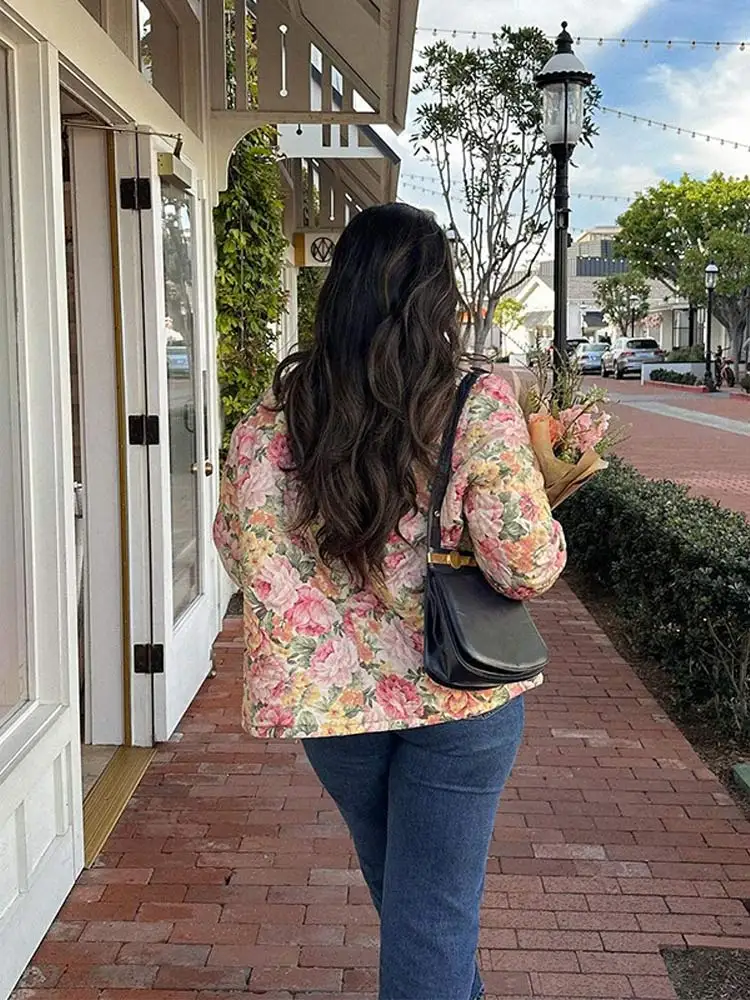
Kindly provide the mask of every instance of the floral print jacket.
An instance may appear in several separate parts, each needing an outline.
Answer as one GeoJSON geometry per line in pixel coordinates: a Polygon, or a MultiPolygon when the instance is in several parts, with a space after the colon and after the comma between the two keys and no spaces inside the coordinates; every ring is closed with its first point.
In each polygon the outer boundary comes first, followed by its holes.
{"type": "MultiPolygon", "coordinates": [[[[223,477],[213,536],[226,570],[244,594],[245,643],[243,725],[253,737],[321,737],[417,727],[487,713],[536,685],[539,681],[476,692],[455,691],[437,686],[423,671],[423,596],[427,541],[427,490],[419,498],[419,513],[407,515],[389,541],[385,562],[385,587],[357,588],[344,568],[329,570],[316,554],[314,541],[290,534],[288,526],[295,502],[294,478],[283,471],[292,465],[283,413],[274,412],[267,396],[234,431],[223,477]]],[[[488,373],[477,380],[463,412],[455,440],[452,477],[441,514],[444,547],[457,547],[466,530],[481,568],[499,592],[516,599],[530,598],[551,588],[565,566],[565,543],[561,528],[553,518],[530,445],[525,421],[506,380],[488,373]]]]}

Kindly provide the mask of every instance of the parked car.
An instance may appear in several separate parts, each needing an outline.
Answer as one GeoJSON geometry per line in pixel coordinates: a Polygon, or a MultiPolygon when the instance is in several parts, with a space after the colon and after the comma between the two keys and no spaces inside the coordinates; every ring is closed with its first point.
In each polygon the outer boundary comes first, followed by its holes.
{"type": "Polygon", "coordinates": [[[660,364],[666,359],[666,352],[662,350],[656,340],[649,338],[621,338],[615,341],[614,345],[601,355],[601,375],[605,378],[613,375],[618,379],[622,379],[629,374],[640,374],[643,364],[660,364]]]}
{"type": "Polygon", "coordinates": [[[573,338],[566,341],[566,351],[569,358],[574,357],[579,348],[585,346],[591,346],[589,341],[584,338],[573,338]]]}
{"type": "Polygon", "coordinates": [[[579,344],[575,351],[574,358],[576,364],[583,373],[601,372],[602,366],[602,355],[611,349],[608,344],[583,342],[579,344]]]}

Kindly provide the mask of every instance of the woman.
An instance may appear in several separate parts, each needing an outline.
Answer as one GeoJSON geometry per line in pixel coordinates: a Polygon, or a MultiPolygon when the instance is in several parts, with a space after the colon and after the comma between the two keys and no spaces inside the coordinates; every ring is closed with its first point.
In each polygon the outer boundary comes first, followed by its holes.
{"type": "MultiPolygon", "coordinates": [[[[380,999],[389,1000],[474,1000],[484,994],[476,962],[482,887],[497,806],[523,734],[523,694],[534,682],[470,693],[438,687],[422,669],[427,502],[441,436],[454,401],[459,374],[458,297],[448,242],[433,217],[404,204],[371,207],[354,218],[340,238],[318,305],[313,346],[281,363],[271,392],[234,431],[223,480],[214,537],[227,569],[244,594],[246,640],[244,726],[253,737],[301,738],[308,758],[348,824],[381,925],[380,999]]],[[[441,515],[444,546],[471,542],[484,574],[500,592],[519,600],[544,592],[557,580],[565,561],[563,535],[551,514],[521,413],[505,380],[489,373],[477,380],[456,434],[453,474],[441,515]]]]}

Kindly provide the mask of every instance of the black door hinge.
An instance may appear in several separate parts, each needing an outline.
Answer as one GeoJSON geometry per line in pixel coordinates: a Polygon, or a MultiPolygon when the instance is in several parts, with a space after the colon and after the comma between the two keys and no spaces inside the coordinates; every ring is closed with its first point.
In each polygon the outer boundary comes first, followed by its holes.
{"type": "Polygon", "coordinates": [[[120,178],[120,196],[121,208],[125,210],[150,210],[152,206],[151,182],[149,178],[120,178]]]}
{"type": "Polygon", "coordinates": [[[160,432],[159,417],[155,415],[136,414],[138,415],[129,415],[128,420],[128,440],[131,445],[158,445],[160,442],[160,432]]]}
{"type": "Polygon", "coordinates": [[[162,644],[135,644],[133,648],[133,660],[134,672],[138,674],[151,675],[164,673],[164,648],[162,644]]]}

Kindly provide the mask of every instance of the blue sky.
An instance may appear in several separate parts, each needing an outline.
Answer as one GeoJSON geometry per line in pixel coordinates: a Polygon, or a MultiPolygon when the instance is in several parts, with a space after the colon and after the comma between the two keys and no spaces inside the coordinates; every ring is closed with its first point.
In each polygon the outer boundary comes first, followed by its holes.
{"type": "MultiPolygon", "coordinates": [[[[504,24],[535,24],[554,34],[563,18],[568,19],[572,35],[662,39],[748,41],[746,51],[724,47],[649,46],[581,43],[576,52],[596,75],[605,106],[750,145],[750,3],[746,0],[488,0],[421,0],[418,22],[424,28],[490,31],[504,24]]],[[[596,193],[632,198],[634,193],[664,178],[675,179],[685,172],[702,177],[717,169],[740,176],[750,175],[750,153],[679,135],[603,114],[599,120],[600,133],[592,150],[582,149],[575,155],[579,169],[572,171],[571,190],[575,193],[596,193]]],[[[573,227],[581,229],[596,225],[611,225],[627,203],[573,199],[573,227]]],[[[403,159],[401,198],[439,211],[440,200],[406,185],[409,173],[433,174],[430,164],[416,162],[408,150],[408,129],[396,142],[403,159]]],[[[417,49],[431,39],[428,32],[417,33],[417,49]]]]}

